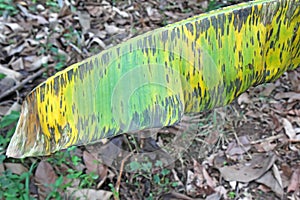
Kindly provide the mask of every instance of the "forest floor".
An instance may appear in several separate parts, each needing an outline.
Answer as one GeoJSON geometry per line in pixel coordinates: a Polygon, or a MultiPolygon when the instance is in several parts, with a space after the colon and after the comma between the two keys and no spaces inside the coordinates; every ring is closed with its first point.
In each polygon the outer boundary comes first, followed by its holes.
{"type": "Polygon", "coordinates": [[[6,158],[5,152],[16,125],[24,98],[37,85],[64,68],[140,34],[187,18],[201,13],[238,3],[243,1],[159,0],[96,1],[30,0],[0,0],[0,156],[0,199],[158,199],[180,199],[184,200],[197,199],[300,199],[300,69],[288,72],[275,82],[251,88],[228,106],[200,114],[197,123],[190,123],[190,118],[175,127],[163,128],[149,138],[137,138],[130,135],[116,137],[110,142],[102,142],[87,146],[73,147],[46,157],[34,157],[23,159],[6,158]],[[176,136],[182,127],[188,127],[184,130],[188,135],[189,141],[183,141],[176,136]],[[157,145],[166,148],[157,150],[157,145]]]}

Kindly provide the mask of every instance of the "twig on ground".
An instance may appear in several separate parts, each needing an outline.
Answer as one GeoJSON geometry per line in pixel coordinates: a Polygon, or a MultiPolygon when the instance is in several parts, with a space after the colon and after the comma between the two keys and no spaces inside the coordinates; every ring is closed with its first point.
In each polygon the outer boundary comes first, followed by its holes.
{"type": "MultiPolygon", "coordinates": [[[[119,190],[122,176],[124,168],[125,163],[132,154],[133,156],[134,151],[133,151],[125,157],[122,161],[121,164],[118,178],[116,184],[115,188],[117,193],[119,193],[119,190]]],[[[117,200],[115,196],[114,198],[116,200],[117,200]]]]}
{"type": "Polygon", "coordinates": [[[247,151],[244,145],[244,144],[241,143],[238,137],[236,132],[234,131],[233,133],[237,143],[239,147],[241,147],[244,152],[245,150],[245,152],[250,159],[252,159],[252,155],[247,151]]]}
{"type": "Polygon", "coordinates": [[[5,97],[9,95],[17,90],[21,88],[27,83],[32,80],[40,76],[48,69],[45,68],[43,68],[33,74],[29,76],[25,79],[22,81],[18,83],[13,87],[8,90],[2,94],[0,96],[0,100],[1,100],[5,97]]]}
{"type": "Polygon", "coordinates": [[[250,142],[250,144],[253,144],[251,145],[261,143],[269,141],[272,141],[283,137],[283,135],[279,134],[281,135],[270,136],[272,137],[265,138],[250,142]]]}
{"type": "Polygon", "coordinates": [[[289,139],[288,141],[291,143],[300,143],[300,140],[298,139],[289,139]]]}

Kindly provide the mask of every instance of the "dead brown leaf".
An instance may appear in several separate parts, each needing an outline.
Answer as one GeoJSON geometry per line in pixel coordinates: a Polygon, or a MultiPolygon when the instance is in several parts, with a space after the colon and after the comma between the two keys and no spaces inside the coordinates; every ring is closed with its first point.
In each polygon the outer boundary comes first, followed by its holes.
{"type": "Polygon", "coordinates": [[[86,151],[84,151],[83,154],[83,159],[87,169],[87,173],[92,173],[92,172],[100,176],[99,177],[102,181],[107,175],[108,171],[107,166],[104,165],[99,162],[93,155],[86,151]]]}
{"type": "Polygon", "coordinates": [[[83,33],[87,32],[91,27],[91,24],[90,26],[91,21],[90,14],[88,12],[82,11],[78,11],[78,16],[80,24],[83,30],[83,33]]]}
{"type": "Polygon", "coordinates": [[[206,180],[208,186],[212,188],[215,188],[217,183],[214,179],[213,181],[213,179],[209,174],[205,168],[204,166],[202,169],[202,171],[203,175],[205,180],[206,180]]]}
{"type": "Polygon", "coordinates": [[[36,56],[32,59],[32,63],[29,65],[28,63],[27,70],[28,71],[34,71],[40,69],[43,65],[44,64],[48,63],[49,57],[49,55],[45,56],[41,56],[37,57],[36,56]]]}
{"type": "Polygon", "coordinates": [[[270,155],[257,153],[252,155],[252,159],[249,161],[244,160],[234,165],[221,167],[218,168],[223,178],[227,181],[235,181],[242,182],[246,183],[254,180],[258,178],[268,171],[271,167],[275,161],[276,158],[274,154],[270,155]]]}
{"type": "Polygon", "coordinates": [[[123,11],[122,11],[116,7],[111,8],[114,10],[112,11],[114,11],[120,15],[121,17],[125,18],[129,18],[130,16],[127,12],[123,11]]]}
{"type": "Polygon", "coordinates": [[[1,94],[8,90],[15,85],[15,83],[14,79],[13,79],[9,77],[6,77],[0,80],[0,94],[1,94]]]}
{"type": "Polygon", "coordinates": [[[242,103],[247,104],[248,104],[252,102],[253,101],[249,98],[249,94],[246,92],[242,94],[238,97],[238,99],[237,100],[239,105],[244,104],[242,103]]]}
{"type": "Polygon", "coordinates": [[[0,106],[0,117],[5,115],[6,114],[10,107],[8,106],[0,106]]]}
{"type": "Polygon", "coordinates": [[[169,192],[171,193],[167,193],[160,196],[159,199],[164,200],[193,200],[193,199],[183,194],[175,192],[169,192]]]}
{"type": "Polygon", "coordinates": [[[298,92],[300,92],[300,74],[296,71],[290,71],[288,75],[292,85],[292,90],[298,92]]]}
{"type": "Polygon", "coordinates": [[[277,196],[282,197],[283,193],[283,189],[278,182],[270,170],[269,172],[268,172],[259,178],[255,180],[257,182],[263,184],[271,189],[277,196]]]}
{"type": "Polygon", "coordinates": [[[86,8],[90,14],[90,15],[94,17],[98,17],[103,14],[103,8],[100,6],[86,6],[86,8]]]}
{"type": "Polygon", "coordinates": [[[95,156],[95,155],[100,157],[104,164],[108,166],[111,166],[116,159],[123,150],[122,149],[122,144],[124,139],[122,135],[121,135],[111,139],[110,141],[102,145],[101,146],[96,144],[94,145],[90,145],[87,147],[89,152],[95,156]]]}
{"type": "Polygon", "coordinates": [[[218,195],[225,198],[223,199],[227,199],[227,192],[228,192],[224,186],[220,185],[221,186],[217,186],[215,189],[216,193],[220,194],[218,195]]]}
{"type": "Polygon", "coordinates": [[[19,163],[4,163],[5,168],[15,174],[20,175],[26,172],[28,172],[28,169],[21,164],[19,163]]]}
{"type": "Polygon", "coordinates": [[[36,21],[38,23],[36,24],[43,25],[50,23],[41,15],[37,15],[30,13],[26,7],[21,5],[22,4],[18,4],[19,9],[23,12],[25,16],[32,20],[36,21]]]}
{"type": "Polygon", "coordinates": [[[214,188],[216,184],[213,180],[208,174],[206,170],[205,171],[204,166],[200,165],[197,161],[193,159],[194,167],[194,174],[192,171],[188,170],[187,178],[186,187],[187,194],[191,196],[206,195],[212,194],[214,192],[214,188]]]}
{"type": "Polygon", "coordinates": [[[10,56],[17,54],[21,52],[26,48],[28,44],[26,43],[19,43],[21,44],[16,44],[4,47],[3,49],[4,53],[5,51],[7,55],[10,56]]]}
{"type": "Polygon", "coordinates": [[[17,23],[12,23],[8,22],[0,21],[0,29],[3,30],[4,30],[5,27],[8,27],[10,31],[10,32],[7,32],[7,31],[3,33],[8,34],[11,32],[15,32],[23,31],[24,30],[22,26],[21,26],[17,23]]]}
{"type": "Polygon", "coordinates": [[[298,191],[300,190],[300,168],[298,167],[299,168],[295,170],[292,175],[289,186],[288,187],[287,192],[291,192],[298,191]]]}
{"type": "Polygon", "coordinates": [[[51,164],[46,161],[41,161],[38,165],[35,174],[35,180],[37,184],[39,194],[42,199],[45,199],[50,191],[51,191],[51,187],[49,187],[50,184],[54,184],[57,178],[58,178],[51,164]]]}
{"type": "Polygon", "coordinates": [[[273,97],[276,99],[288,99],[288,103],[289,102],[299,101],[300,99],[300,93],[292,92],[281,92],[283,93],[278,93],[273,97]]]}
{"type": "Polygon", "coordinates": [[[118,28],[117,26],[105,23],[104,25],[105,29],[108,33],[109,34],[113,35],[115,34],[119,34],[125,31],[126,30],[122,28],[118,28]]]}
{"type": "Polygon", "coordinates": [[[276,85],[273,83],[269,83],[266,85],[264,85],[264,89],[262,91],[261,90],[259,94],[262,96],[266,96],[266,97],[271,95],[272,91],[276,88],[276,85]]]}
{"type": "Polygon", "coordinates": [[[258,152],[268,152],[273,150],[277,145],[276,143],[272,143],[272,141],[267,141],[257,144],[254,145],[258,152]]]}
{"type": "Polygon", "coordinates": [[[16,71],[24,69],[23,57],[22,59],[21,57],[17,59],[11,63],[11,67],[16,71]]]}
{"type": "Polygon", "coordinates": [[[20,81],[23,77],[24,76],[20,73],[5,67],[0,64],[0,72],[1,74],[5,74],[7,77],[20,81]]]}
{"type": "Polygon", "coordinates": [[[230,156],[231,157],[235,155],[240,155],[244,154],[244,153],[249,151],[251,148],[250,142],[248,136],[240,136],[242,137],[238,137],[239,143],[235,141],[229,143],[228,146],[227,151],[226,149],[226,154],[230,156]]]}
{"type": "Polygon", "coordinates": [[[72,199],[81,200],[87,200],[85,199],[92,200],[109,200],[112,195],[112,192],[103,190],[85,189],[71,188],[67,188],[66,193],[66,198],[69,199],[74,200],[72,199]]]}
{"type": "Polygon", "coordinates": [[[286,135],[290,138],[288,139],[296,139],[296,133],[291,123],[288,119],[284,118],[282,118],[282,122],[285,130],[286,135]]]}

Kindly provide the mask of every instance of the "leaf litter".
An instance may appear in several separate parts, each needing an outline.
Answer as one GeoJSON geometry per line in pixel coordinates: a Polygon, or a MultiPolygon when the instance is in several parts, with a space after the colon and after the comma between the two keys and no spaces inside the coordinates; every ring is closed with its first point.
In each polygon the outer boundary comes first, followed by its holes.
{"type": "MultiPolygon", "coordinates": [[[[216,109],[215,113],[210,112],[204,113],[203,117],[222,122],[218,124],[209,122],[197,132],[196,139],[170,168],[173,173],[167,173],[157,169],[145,172],[146,165],[141,165],[142,169],[134,174],[124,172],[120,178],[120,199],[127,198],[139,199],[147,195],[167,199],[194,199],[201,198],[212,199],[229,198],[234,193],[236,198],[252,199],[265,198],[280,199],[299,198],[300,166],[299,160],[300,116],[299,92],[300,78],[300,69],[287,73],[276,82],[252,88],[242,95],[232,104],[224,108],[216,109]],[[175,184],[163,185],[161,181],[167,179],[175,184]],[[153,177],[159,172],[160,183],[153,177]],[[170,191],[165,194],[162,190],[170,191]]],[[[21,104],[26,94],[47,77],[52,75],[63,67],[68,66],[100,51],[146,31],[204,12],[209,6],[209,2],[196,0],[188,1],[171,0],[155,1],[132,1],[128,2],[118,1],[60,1],[56,8],[43,3],[24,0],[15,3],[19,13],[12,17],[0,17],[0,73],[6,75],[7,79],[0,79],[1,92],[14,87],[27,77],[36,73],[42,68],[48,67],[42,74],[27,82],[0,101],[0,119],[16,104],[21,104]]],[[[111,184],[116,185],[119,170],[112,163],[120,158],[120,149],[125,143],[120,137],[116,142],[120,145],[100,144],[77,148],[79,161],[74,165],[69,157],[67,163],[61,164],[49,162],[39,158],[31,158],[22,163],[7,158],[0,165],[0,171],[8,170],[17,175],[28,172],[28,164],[34,161],[39,162],[30,180],[39,190],[30,189],[31,195],[43,199],[52,191],[52,186],[62,175],[64,184],[72,183],[64,190],[57,191],[62,195],[72,198],[87,199],[102,197],[101,199],[110,199],[113,195],[111,184]],[[99,176],[95,184],[88,188],[79,188],[80,180],[76,178],[66,178],[69,174],[68,169],[72,169],[83,174],[95,173],[99,176]]],[[[134,160],[123,160],[125,165],[133,166],[134,160]]],[[[1,135],[5,136],[8,129],[1,129],[1,135]]],[[[159,143],[165,140],[164,136],[158,136],[159,143]]],[[[152,145],[153,141],[148,140],[152,145]]]]}

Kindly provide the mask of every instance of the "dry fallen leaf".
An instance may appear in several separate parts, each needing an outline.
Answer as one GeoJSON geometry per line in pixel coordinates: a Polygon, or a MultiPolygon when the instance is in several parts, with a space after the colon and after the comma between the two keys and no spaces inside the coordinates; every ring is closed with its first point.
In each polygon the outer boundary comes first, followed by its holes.
{"type": "Polygon", "coordinates": [[[267,173],[262,176],[258,179],[254,180],[257,182],[263,184],[271,189],[277,196],[282,197],[283,193],[283,189],[277,181],[275,177],[274,176],[271,171],[268,171],[267,173]]]}
{"type": "Polygon", "coordinates": [[[190,196],[197,195],[197,190],[195,186],[194,187],[193,183],[195,176],[193,172],[189,170],[187,172],[186,190],[187,194],[190,196]]]}
{"type": "Polygon", "coordinates": [[[276,164],[273,164],[272,170],[273,174],[273,175],[278,183],[279,183],[280,186],[283,190],[283,185],[281,176],[278,168],[276,164]]]}
{"type": "Polygon", "coordinates": [[[204,139],[207,144],[212,145],[216,144],[218,142],[220,135],[221,134],[217,131],[213,131],[204,138],[206,139],[204,139]]]}
{"type": "Polygon", "coordinates": [[[6,77],[0,80],[0,94],[1,94],[8,90],[15,85],[15,81],[11,78],[10,77],[6,77]]]}
{"type": "Polygon", "coordinates": [[[88,12],[82,11],[78,11],[77,15],[78,13],[79,22],[83,30],[83,33],[87,32],[91,27],[90,23],[91,21],[90,14],[88,12]]]}
{"type": "Polygon", "coordinates": [[[108,33],[109,34],[113,35],[115,34],[119,34],[125,31],[126,30],[122,28],[118,28],[118,27],[114,25],[110,25],[106,23],[104,25],[105,29],[108,33]]]}
{"type": "Polygon", "coordinates": [[[271,95],[272,91],[276,88],[276,85],[273,83],[269,83],[265,85],[263,85],[264,89],[258,94],[261,96],[266,96],[266,97],[271,95]]]}
{"type": "MultiPolygon", "coordinates": [[[[0,21],[0,29],[3,30],[4,30],[5,27],[8,27],[9,28],[11,32],[19,32],[24,30],[23,27],[22,27],[17,23],[13,23],[0,21]]],[[[7,32],[4,34],[8,34],[7,32]]]]}
{"type": "Polygon", "coordinates": [[[113,7],[113,9],[112,7],[113,11],[117,12],[118,14],[124,18],[128,18],[130,16],[127,12],[119,10],[117,7],[113,7]]]}
{"type": "Polygon", "coordinates": [[[244,154],[244,153],[249,151],[251,148],[250,142],[248,136],[242,136],[238,138],[239,142],[238,144],[234,139],[234,141],[229,143],[228,146],[227,151],[226,149],[226,154],[230,156],[230,157],[236,155],[240,155],[244,154]]]}
{"type": "Polygon", "coordinates": [[[34,62],[33,60],[33,64],[32,62],[27,70],[27,71],[31,72],[29,71],[34,71],[41,68],[43,65],[44,64],[48,63],[49,57],[49,55],[45,56],[35,57],[34,62]]]}
{"type": "Polygon", "coordinates": [[[23,58],[21,57],[19,57],[19,58],[12,62],[11,65],[12,69],[16,71],[21,70],[25,69],[24,68],[23,58]]]}
{"type": "Polygon", "coordinates": [[[57,178],[57,176],[51,164],[46,161],[41,161],[38,165],[35,174],[35,180],[37,183],[39,195],[42,199],[45,199],[50,191],[51,191],[51,188],[49,186],[50,184],[54,184],[57,178]]]}
{"type": "Polygon", "coordinates": [[[88,40],[87,48],[90,48],[95,42],[96,44],[97,45],[104,49],[106,48],[106,44],[98,37],[92,37],[92,39],[90,40],[88,40]]]}
{"type": "Polygon", "coordinates": [[[276,99],[288,99],[289,104],[290,103],[294,101],[299,101],[300,99],[300,93],[292,92],[286,92],[282,93],[278,93],[273,97],[276,99]]]}
{"type": "Polygon", "coordinates": [[[258,178],[268,171],[271,167],[275,161],[276,158],[274,154],[270,155],[257,153],[252,155],[252,160],[248,161],[241,161],[241,162],[234,165],[228,166],[226,166],[218,168],[223,178],[227,181],[235,181],[242,182],[246,183],[254,180],[258,178]]]}
{"type": "Polygon", "coordinates": [[[300,168],[299,168],[295,170],[292,175],[289,186],[288,187],[287,192],[299,191],[300,189],[300,168]]]}
{"type": "Polygon", "coordinates": [[[217,186],[215,189],[215,190],[219,197],[220,196],[224,198],[224,199],[228,199],[227,196],[228,191],[226,190],[224,186],[220,185],[221,186],[217,186]]]}
{"type": "Polygon", "coordinates": [[[116,159],[123,150],[122,148],[122,144],[124,139],[122,135],[112,138],[109,142],[100,146],[96,144],[96,145],[88,145],[91,146],[89,150],[91,152],[97,152],[99,155],[101,159],[107,166],[111,166],[116,159]],[[96,147],[95,148],[94,150],[91,150],[92,146],[96,147]]]}
{"type": "Polygon", "coordinates": [[[23,75],[20,73],[5,67],[0,64],[0,72],[1,74],[5,74],[6,76],[19,81],[23,78],[23,75]]]}
{"type": "Polygon", "coordinates": [[[202,171],[203,175],[205,180],[206,180],[207,185],[212,188],[215,188],[217,183],[209,174],[205,168],[204,166],[202,169],[202,171]]]}
{"type": "Polygon", "coordinates": [[[237,100],[239,105],[244,104],[242,103],[249,104],[253,101],[250,99],[250,98],[248,93],[246,92],[242,94],[238,97],[238,99],[237,100]]]}
{"type": "Polygon", "coordinates": [[[112,195],[112,192],[103,190],[85,189],[71,188],[67,188],[66,193],[66,198],[72,200],[87,200],[85,199],[92,200],[109,200],[112,195]]]}
{"type": "Polygon", "coordinates": [[[193,159],[194,167],[194,174],[192,171],[188,170],[187,178],[186,187],[187,194],[191,196],[206,195],[212,194],[214,191],[214,187],[216,186],[216,182],[209,176],[207,172],[204,168],[204,166],[200,165],[197,161],[193,159]]]}
{"type": "Polygon", "coordinates": [[[106,177],[108,172],[107,167],[100,163],[99,162],[93,155],[86,151],[84,151],[83,154],[83,159],[87,169],[87,173],[92,173],[92,172],[98,175],[100,175],[99,176],[101,180],[105,178],[106,177]]]}
{"type": "Polygon", "coordinates": [[[300,74],[296,71],[290,71],[288,74],[290,81],[291,79],[292,86],[292,90],[298,92],[300,92],[300,74]]]}
{"type": "Polygon", "coordinates": [[[296,139],[296,133],[290,121],[285,118],[282,118],[282,122],[285,130],[286,135],[290,138],[288,139],[296,139]]]}
{"type": "Polygon", "coordinates": [[[15,174],[20,175],[26,172],[28,172],[28,169],[21,164],[19,163],[4,163],[5,168],[15,174]]]}
{"type": "Polygon", "coordinates": [[[11,107],[7,106],[1,106],[0,104],[0,117],[5,115],[9,109],[11,107]]]}
{"type": "Polygon", "coordinates": [[[273,150],[277,145],[276,143],[272,143],[271,141],[264,141],[264,142],[257,144],[254,145],[258,152],[262,153],[263,152],[268,152],[273,150]]]}
{"type": "Polygon", "coordinates": [[[7,46],[1,49],[9,56],[12,56],[21,52],[28,46],[28,43],[19,43],[21,44],[16,44],[8,46],[7,46]]]}
{"type": "Polygon", "coordinates": [[[45,25],[49,23],[42,15],[35,15],[30,13],[30,11],[26,10],[28,9],[23,6],[19,4],[18,5],[19,9],[25,14],[25,16],[32,20],[36,20],[38,25],[45,25]]]}

